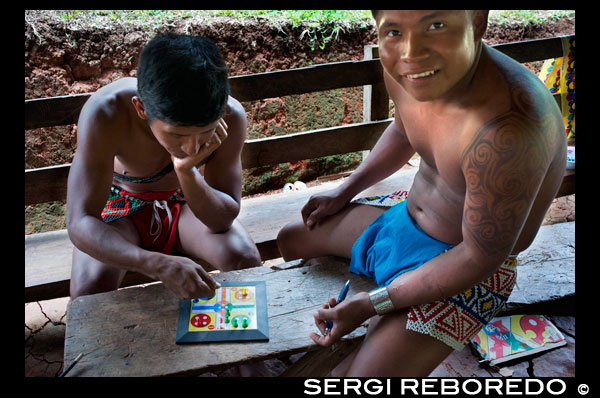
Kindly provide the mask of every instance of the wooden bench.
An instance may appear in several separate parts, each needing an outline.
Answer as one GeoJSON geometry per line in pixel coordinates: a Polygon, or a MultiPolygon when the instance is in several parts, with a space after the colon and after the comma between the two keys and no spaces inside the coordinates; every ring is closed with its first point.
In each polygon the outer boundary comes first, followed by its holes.
{"type": "MultiPolygon", "coordinates": [[[[331,348],[322,348],[315,345],[308,334],[317,330],[312,315],[329,297],[336,296],[347,279],[351,281],[349,295],[372,289],[375,285],[373,280],[348,272],[348,260],[335,257],[323,257],[306,261],[297,260],[272,267],[261,267],[217,274],[215,278],[219,281],[265,281],[267,288],[267,307],[270,338],[268,342],[241,342],[176,345],[175,340],[180,301],[160,283],[81,297],[69,302],[66,320],[64,363],[69,364],[80,352],[85,355],[68,376],[190,376],[303,352],[308,352],[284,372],[282,376],[324,376],[360,342],[367,331],[363,324],[331,348]]],[[[507,311],[545,304],[543,314],[561,314],[552,303],[558,299],[575,298],[575,246],[574,235],[575,221],[542,227],[531,247],[521,254],[516,287],[506,306],[507,311]],[[548,284],[552,284],[554,289],[547,289],[548,284]]]]}
{"type": "MultiPolygon", "coordinates": [[[[370,150],[392,119],[389,118],[389,99],[383,83],[383,74],[376,46],[365,46],[365,60],[331,63],[296,69],[230,77],[231,94],[241,102],[348,87],[364,86],[364,121],[361,123],[246,141],[242,154],[242,168],[251,168],[351,152],[370,150]]],[[[68,296],[72,245],[65,230],[29,235],[25,237],[25,302],[68,296]]],[[[276,242],[277,233],[282,226],[299,216],[299,211],[310,195],[319,190],[328,189],[334,186],[325,184],[307,190],[243,200],[240,219],[249,230],[258,247],[263,260],[280,257],[276,242]]],[[[25,130],[44,127],[76,124],[80,109],[91,94],[79,94],[67,96],[25,100],[25,130]]],[[[65,199],[70,164],[25,170],[25,205],[65,199]]],[[[560,37],[496,45],[493,47],[521,62],[537,61],[563,56],[560,37]]],[[[416,169],[409,166],[368,191],[390,192],[396,189],[409,187],[416,169]]],[[[575,193],[574,171],[567,171],[557,197],[575,193]]],[[[149,282],[147,276],[128,272],[123,287],[149,282]]],[[[557,102],[560,107],[560,98],[556,94],[557,102]]]]}

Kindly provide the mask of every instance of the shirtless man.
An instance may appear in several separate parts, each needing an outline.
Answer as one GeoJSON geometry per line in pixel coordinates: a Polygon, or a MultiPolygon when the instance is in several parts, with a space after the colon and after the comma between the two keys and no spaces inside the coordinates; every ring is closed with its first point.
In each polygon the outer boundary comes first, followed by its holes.
{"type": "Polygon", "coordinates": [[[376,278],[379,287],[370,292],[359,292],[336,307],[334,297],[313,315],[322,335],[310,334],[318,345],[329,346],[370,318],[368,331],[362,344],[333,370],[333,376],[426,376],[454,349],[461,349],[489,320],[508,298],[516,278],[516,255],[531,244],[561,183],[566,163],[566,135],[560,112],[549,92],[534,74],[518,63],[484,44],[481,40],[487,27],[487,11],[374,10],[386,88],[395,105],[394,121],[389,125],[365,162],[340,186],[332,191],[311,197],[302,210],[302,220],[288,225],[280,232],[278,243],[285,260],[331,255],[351,258],[350,271],[376,278]],[[349,203],[354,196],[402,167],[416,151],[422,158],[407,199],[388,209],[349,203]],[[325,324],[331,320],[334,328],[326,335],[325,324]]]}
{"type": "Polygon", "coordinates": [[[135,271],[161,281],[180,298],[207,297],[219,286],[201,266],[187,257],[173,255],[173,250],[208,263],[223,271],[261,265],[259,253],[251,237],[236,218],[240,210],[241,188],[241,153],[246,133],[246,116],[241,104],[229,95],[226,66],[216,46],[205,38],[167,34],[158,36],[148,43],[141,54],[136,78],[124,78],[109,84],[92,95],[82,109],[78,123],[78,145],[68,179],[67,229],[74,245],[70,293],[73,297],[118,289],[127,271],[135,271]]]}

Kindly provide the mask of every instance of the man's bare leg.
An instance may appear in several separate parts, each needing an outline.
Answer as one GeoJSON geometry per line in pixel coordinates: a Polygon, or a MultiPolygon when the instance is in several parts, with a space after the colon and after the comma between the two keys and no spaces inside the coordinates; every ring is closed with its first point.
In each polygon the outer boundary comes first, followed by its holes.
{"type": "MultiPolygon", "coordinates": [[[[70,282],[70,294],[72,300],[79,296],[104,292],[118,289],[127,271],[118,267],[103,263],[74,247],[73,251],[71,277],[70,282]]],[[[137,246],[141,246],[141,239],[133,222],[130,218],[122,218],[111,223],[112,226],[127,240],[137,246]]]]}
{"type": "Polygon", "coordinates": [[[177,227],[177,237],[173,248],[193,258],[205,260],[217,269],[224,271],[254,267],[262,265],[259,252],[247,231],[239,221],[235,220],[230,229],[223,233],[213,233],[199,220],[195,216],[188,205],[183,205],[177,227]]]}
{"type": "Polygon", "coordinates": [[[350,204],[338,213],[323,220],[309,231],[301,220],[289,224],[283,227],[278,236],[277,241],[280,251],[285,261],[301,258],[312,258],[327,255],[334,255],[347,258],[351,258],[352,248],[355,242],[369,225],[388,208],[357,204],[350,204]]]}
{"type": "Polygon", "coordinates": [[[359,377],[426,377],[453,351],[451,347],[430,336],[406,329],[406,325],[408,310],[402,310],[382,316],[375,316],[369,320],[368,331],[362,344],[336,367],[331,373],[334,376],[359,377]]]}

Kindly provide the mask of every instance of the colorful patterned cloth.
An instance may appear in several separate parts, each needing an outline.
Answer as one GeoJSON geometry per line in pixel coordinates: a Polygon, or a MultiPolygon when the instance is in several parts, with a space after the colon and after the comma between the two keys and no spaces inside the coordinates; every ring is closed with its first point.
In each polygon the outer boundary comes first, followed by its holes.
{"type": "Polygon", "coordinates": [[[538,76],[553,94],[557,93],[561,93],[561,108],[568,138],[575,137],[575,38],[572,36],[564,36],[562,39],[563,51],[564,57],[546,60],[538,76]]]}
{"type": "Polygon", "coordinates": [[[176,235],[176,228],[182,204],[186,202],[180,189],[172,191],[137,193],[130,193],[117,186],[113,185],[106,205],[101,214],[103,221],[109,223],[129,215],[137,228],[143,243],[141,247],[153,251],[159,251],[165,254],[171,254],[176,235]]]}
{"type": "Polygon", "coordinates": [[[456,350],[462,350],[470,341],[502,308],[508,299],[516,282],[518,261],[514,255],[505,260],[502,266],[489,278],[464,292],[448,298],[428,304],[419,305],[410,307],[406,329],[429,335],[443,342],[456,350]]]}
{"type": "Polygon", "coordinates": [[[394,205],[407,199],[408,195],[408,191],[404,190],[400,190],[390,194],[365,197],[361,197],[351,201],[353,203],[357,203],[370,205],[377,206],[390,207],[394,205]]]}

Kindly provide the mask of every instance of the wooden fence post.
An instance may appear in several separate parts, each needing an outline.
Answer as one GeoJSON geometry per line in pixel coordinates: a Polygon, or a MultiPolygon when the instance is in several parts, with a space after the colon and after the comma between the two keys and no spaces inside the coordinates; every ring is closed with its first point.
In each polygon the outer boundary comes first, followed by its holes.
{"type": "MultiPolygon", "coordinates": [[[[363,86],[363,122],[375,121],[389,118],[389,97],[387,91],[383,82],[372,85],[367,85],[363,86]]],[[[364,60],[378,59],[379,55],[378,50],[378,45],[366,45],[364,48],[364,60]]],[[[363,153],[363,162],[370,151],[366,150],[363,153]]]]}

